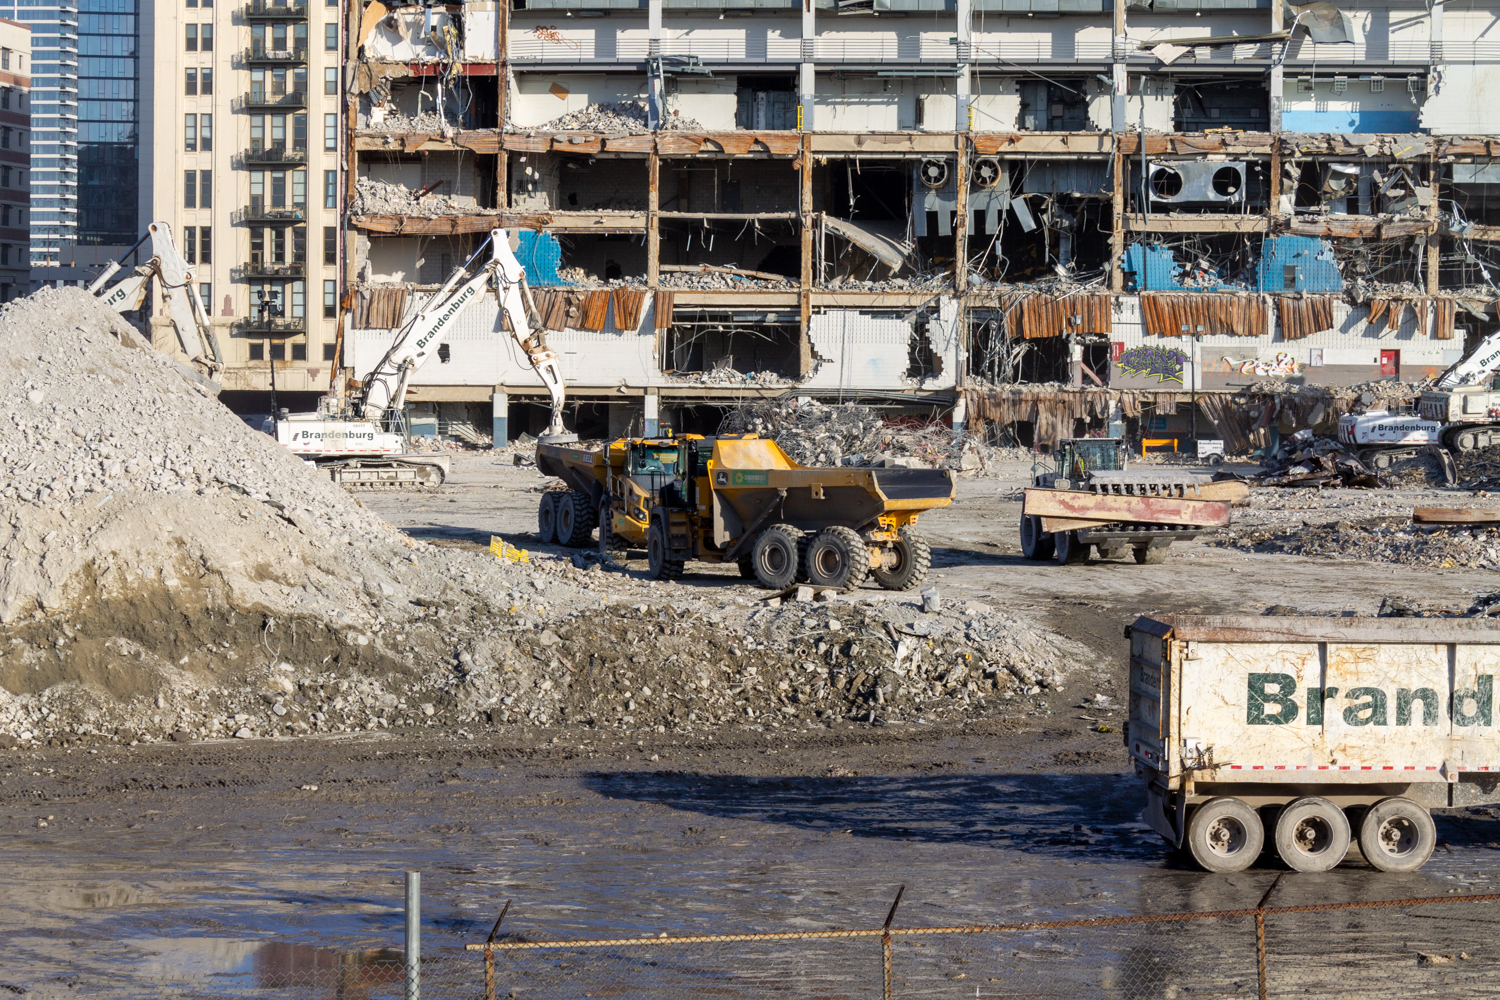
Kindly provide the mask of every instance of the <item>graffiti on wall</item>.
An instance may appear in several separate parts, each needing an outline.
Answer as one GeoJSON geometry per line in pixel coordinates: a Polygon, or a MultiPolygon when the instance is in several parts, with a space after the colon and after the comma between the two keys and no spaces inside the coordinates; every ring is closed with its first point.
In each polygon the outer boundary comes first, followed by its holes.
{"type": "Polygon", "coordinates": [[[1226,355],[1222,357],[1225,372],[1261,376],[1294,376],[1301,373],[1303,366],[1286,352],[1278,352],[1272,359],[1256,358],[1237,359],[1226,355]]]}
{"type": "Polygon", "coordinates": [[[1184,367],[1188,356],[1180,350],[1151,346],[1139,346],[1121,353],[1116,361],[1122,373],[1142,378],[1154,378],[1159,382],[1172,382],[1182,384],[1184,367]]]}

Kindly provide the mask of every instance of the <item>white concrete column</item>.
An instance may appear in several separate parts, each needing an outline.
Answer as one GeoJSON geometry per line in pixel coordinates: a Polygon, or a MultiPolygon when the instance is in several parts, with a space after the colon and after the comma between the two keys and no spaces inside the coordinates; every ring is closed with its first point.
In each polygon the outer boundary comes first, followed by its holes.
{"type": "MultiPolygon", "coordinates": [[[[1126,95],[1128,91],[1127,59],[1128,55],[1125,0],[1114,0],[1112,40],[1112,78],[1113,92],[1111,106],[1111,131],[1117,134],[1127,128],[1126,113],[1126,95]]],[[[1282,0],[1272,0],[1274,4],[1282,0]]]]}
{"type": "Polygon", "coordinates": [[[1430,61],[1427,93],[1430,96],[1438,90],[1441,77],[1441,65],[1444,60],[1444,0],[1431,0],[1430,19],[1430,61]]]}
{"type": "Polygon", "coordinates": [[[492,448],[499,449],[506,448],[508,441],[508,395],[504,392],[493,392],[491,397],[492,403],[492,448]]]}
{"type": "MultiPolygon", "coordinates": [[[[1272,42],[1272,64],[1269,82],[1268,128],[1272,134],[1282,133],[1282,112],[1284,93],[1284,65],[1288,42],[1272,42]]],[[[1278,32],[1284,29],[1284,12],[1282,0],[1272,0],[1271,15],[1271,32],[1278,32]]],[[[1272,211],[1279,211],[1279,206],[1272,206],[1272,211]]]]}
{"type": "Polygon", "coordinates": [[[958,65],[956,75],[956,111],[955,130],[962,132],[971,130],[972,126],[972,22],[972,0],[956,0],[956,56],[958,65]]]}
{"type": "Polygon", "coordinates": [[[816,88],[816,27],[815,0],[803,0],[801,24],[801,48],[798,79],[800,129],[806,131],[814,131],[814,107],[816,88]]]}
{"type": "Polygon", "coordinates": [[[961,440],[966,436],[967,412],[967,403],[966,396],[962,390],[958,388],[952,415],[952,429],[955,440],[961,440]]]}
{"type": "Polygon", "coordinates": [[[647,101],[648,127],[652,129],[660,128],[665,116],[664,78],[658,71],[659,64],[658,60],[662,53],[662,33],[663,13],[662,0],[648,0],[648,97],[647,101]]]}
{"type": "Polygon", "coordinates": [[[653,390],[648,390],[644,398],[643,436],[648,437],[656,436],[659,432],[660,397],[653,390]]]}

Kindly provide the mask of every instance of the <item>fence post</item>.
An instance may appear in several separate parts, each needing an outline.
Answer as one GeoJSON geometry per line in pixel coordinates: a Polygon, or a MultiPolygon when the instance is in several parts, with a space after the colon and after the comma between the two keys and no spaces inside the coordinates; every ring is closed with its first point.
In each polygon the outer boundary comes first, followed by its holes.
{"type": "Polygon", "coordinates": [[[407,871],[405,878],[405,1000],[420,1000],[421,987],[420,982],[420,872],[407,871]]]}
{"type": "Polygon", "coordinates": [[[884,1000],[893,1000],[892,981],[891,948],[891,937],[889,931],[906,886],[902,885],[898,889],[897,894],[883,926],[882,940],[883,962],[883,989],[884,1000]]]}
{"type": "Polygon", "coordinates": [[[1285,872],[1279,874],[1260,902],[1255,913],[1257,948],[1258,992],[1259,1000],[1268,1000],[1267,966],[1266,957],[1264,912],[1268,901],[1278,886],[1285,872]]]}
{"type": "Polygon", "coordinates": [[[495,1000],[494,977],[494,957],[493,942],[500,926],[511,904],[511,900],[507,900],[487,939],[484,958],[485,966],[485,1000],[495,1000]]]}

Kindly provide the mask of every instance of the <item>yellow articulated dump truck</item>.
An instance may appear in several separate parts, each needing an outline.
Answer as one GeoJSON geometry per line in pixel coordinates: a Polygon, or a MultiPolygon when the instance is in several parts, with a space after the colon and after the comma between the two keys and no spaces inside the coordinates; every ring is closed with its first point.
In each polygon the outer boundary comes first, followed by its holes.
{"type": "Polygon", "coordinates": [[[618,439],[596,449],[544,443],[537,448],[537,468],[568,485],[542,494],[538,525],[543,541],[578,547],[589,545],[593,528],[598,525],[600,549],[645,548],[652,578],[678,578],[689,560],[736,563],[742,577],[780,591],[800,581],[822,588],[854,589],[871,576],[886,590],[909,590],[926,578],[931,552],[915,528],[921,512],[951,504],[955,481],[947,470],[887,468],[807,468],[791,460],[773,441],[753,435],[684,436],[618,439]]]}

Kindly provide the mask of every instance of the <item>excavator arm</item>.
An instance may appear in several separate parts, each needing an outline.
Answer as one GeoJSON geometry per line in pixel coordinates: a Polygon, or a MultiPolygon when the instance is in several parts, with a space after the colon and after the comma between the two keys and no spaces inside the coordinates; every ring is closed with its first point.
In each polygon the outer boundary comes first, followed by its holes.
{"type": "Polygon", "coordinates": [[[192,271],[175,247],[169,224],[155,221],[148,228],[148,232],[121,259],[110,264],[90,285],[89,291],[120,313],[138,310],[146,304],[153,280],[160,291],[167,318],[172,325],[182,351],[212,381],[217,391],[217,380],[224,367],[222,355],[209,318],[203,306],[192,271]],[[123,262],[148,240],[152,243],[151,261],[133,269],[127,276],[114,284],[109,284],[123,268],[123,262]]]}
{"type": "Polygon", "coordinates": [[[494,279],[505,325],[545,384],[551,398],[550,436],[564,434],[563,421],[564,386],[557,355],[546,346],[545,332],[525,282],[525,271],[510,248],[506,231],[497,228],[429,299],[413,319],[405,324],[381,362],[365,377],[358,411],[364,419],[390,421],[390,415],[401,412],[412,377],[437,349],[462,313],[481,298],[486,285],[494,279]],[[488,246],[491,259],[475,273],[469,270],[488,246]]]}
{"type": "Polygon", "coordinates": [[[1437,380],[1434,387],[1438,389],[1450,389],[1483,382],[1490,373],[1500,367],[1500,331],[1496,331],[1481,341],[1473,351],[1441,375],[1437,380]]]}

